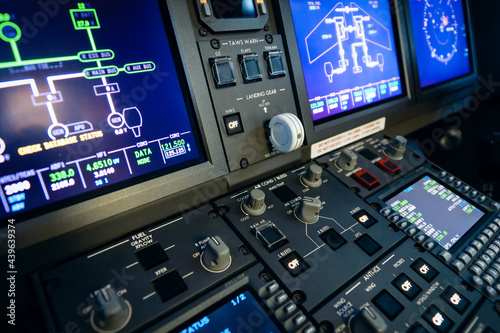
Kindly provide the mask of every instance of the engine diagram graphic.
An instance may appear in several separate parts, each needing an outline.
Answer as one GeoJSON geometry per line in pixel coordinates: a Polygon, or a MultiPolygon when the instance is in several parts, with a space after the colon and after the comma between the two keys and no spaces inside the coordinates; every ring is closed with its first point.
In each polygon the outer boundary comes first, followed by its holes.
{"type": "Polygon", "coordinates": [[[62,84],[66,80],[83,79],[101,81],[92,88],[96,97],[106,98],[109,104],[110,113],[107,119],[109,126],[114,129],[117,135],[124,134],[129,128],[136,138],[141,137],[142,115],[138,108],[127,108],[121,111],[116,110],[112,95],[120,92],[120,85],[115,82],[110,82],[109,78],[123,74],[133,74],[154,71],[156,67],[154,63],[149,61],[127,64],[120,68],[116,66],[104,64],[116,58],[113,50],[97,48],[92,31],[101,28],[96,9],[86,8],[84,4],[79,4],[79,9],[70,9],[69,14],[75,30],[88,35],[90,50],[83,50],[75,55],[41,59],[25,60],[21,55],[17,44],[22,37],[22,31],[18,24],[11,21],[0,22],[0,40],[10,45],[14,61],[0,63],[0,69],[41,65],[48,66],[73,61],[78,61],[85,66],[84,71],[45,77],[50,91],[42,91],[35,79],[31,78],[20,79],[12,81],[0,82],[0,89],[5,89],[27,85],[30,86],[32,92],[31,99],[33,106],[46,108],[52,123],[47,130],[47,134],[50,139],[55,140],[66,138],[72,135],[93,131],[95,126],[89,121],[83,120],[68,124],[64,124],[58,121],[56,104],[64,103],[64,97],[61,91],[57,89],[57,84],[62,84]]]}
{"type": "Polygon", "coordinates": [[[324,62],[324,69],[330,83],[332,83],[334,75],[339,75],[347,71],[348,67],[352,65],[352,70],[355,75],[363,72],[363,63],[366,68],[379,68],[382,72],[384,69],[384,59],[383,54],[379,53],[375,55],[370,54],[370,45],[375,45],[391,51],[392,47],[390,31],[383,25],[361,8],[360,6],[353,2],[348,5],[339,2],[310,33],[305,40],[309,62],[311,64],[326,56],[329,52],[335,50],[338,54],[340,59],[337,64],[330,61],[324,62]]]}

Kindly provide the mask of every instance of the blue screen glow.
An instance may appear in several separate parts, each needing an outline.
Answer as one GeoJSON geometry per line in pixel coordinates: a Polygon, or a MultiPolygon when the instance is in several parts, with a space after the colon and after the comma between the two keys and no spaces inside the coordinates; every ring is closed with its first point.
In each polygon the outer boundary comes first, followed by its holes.
{"type": "Polygon", "coordinates": [[[290,4],[313,121],[319,120],[397,96],[402,95],[400,69],[397,55],[391,14],[388,0],[364,0],[345,2],[290,0],[290,4]]]}
{"type": "Polygon", "coordinates": [[[462,0],[410,0],[410,7],[414,39],[421,86],[423,88],[431,86],[469,74],[471,70],[468,40],[462,0]]]}

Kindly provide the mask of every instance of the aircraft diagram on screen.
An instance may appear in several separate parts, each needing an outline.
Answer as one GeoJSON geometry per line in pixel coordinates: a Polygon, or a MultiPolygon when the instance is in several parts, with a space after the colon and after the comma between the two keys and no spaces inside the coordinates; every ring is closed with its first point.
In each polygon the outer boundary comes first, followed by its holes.
{"type": "Polygon", "coordinates": [[[378,46],[391,51],[392,47],[390,31],[355,3],[351,2],[349,6],[339,2],[332,9],[314,29],[310,33],[305,40],[309,62],[311,64],[324,57],[331,58],[331,55],[326,55],[331,51],[336,50],[340,59],[337,64],[331,61],[325,61],[324,66],[325,73],[330,83],[332,83],[334,75],[339,75],[347,71],[347,68],[351,65],[348,54],[350,53],[352,61],[352,69],[354,74],[358,74],[363,72],[362,64],[368,68],[374,68],[378,67],[380,71],[384,71],[384,57],[382,53],[377,53],[374,58],[370,53],[370,44],[378,46]]]}
{"type": "Polygon", "coordinates": [[[104,66],[103,62],[114,59],[115,54],[112,50],[104,49],[97,49],[92,30],[101,28],[96,10],[81,5],[79,9],[71,9],[69,13],[76,31],[82,31],[87,32],[90,44],[92,49],[82,51],[75,55],[42,59],[36,59],[26,60],[22,58],[17,44],[22,36],[22,30],[17,24],[9,20],[0,23],[0,40],[9,44],[12,50],[14,61],[0,63],[0,69],[39,65],[46,65],[50,68],[56,68],[61,66],[50,67],[50,65],[69,61],[78,61],[85,65],[85,69],[80,72],[61,75],[47,76],[46,78],[50,92],[41,92],[34,78],[29,78],[11,81],[0,82],[0,89],[4,89],[22,86],[30,86],[32,91],[31,100],[34,107],[46,107],[52,123],[48,128],[47,133],[52,140],[66,138],[71,135],[92,131],[94,127],[92,123],[86,120],[67,124],[59,123],[54,105],[64,102],[63,94],[56,87],[56,82],[65,80],[78,79],[99,80],[103,83],[92,86],[96,97],[105,96],[109,102],[110,113],[107,118],[108,125],[115,129],[115,134],[123,134],[127,128],[131,130],[135,137],[141,137],[142,115],[137,107],[126,108],[120,112],[116,110],[112,95],[120,92],[120,87],[118,83],[108,83],[108,77],[116,76],[122,73],[133,74],[154,71],[157,66],[151,61],[127,64],[121,68],[114,66],[104,66]]]}

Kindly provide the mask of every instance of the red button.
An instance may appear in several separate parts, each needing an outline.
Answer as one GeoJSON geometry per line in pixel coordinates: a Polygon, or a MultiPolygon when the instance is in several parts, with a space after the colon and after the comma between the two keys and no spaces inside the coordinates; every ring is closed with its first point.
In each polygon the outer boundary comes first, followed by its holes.
{"type": "Polygon", "coordinates": [[[387,158],[383,158],[385,159],[380,160],[377,164],[378,167],[385,172],[391,174],[396,174],[400,172],[401,171],[401,167],[397,164],[393,162],[387,158]]]}
{"type": "Polygon", "coordinates": [[[366,170],[361,170],[354,175],[356,181],[369,190],[370,190],[379,185],[379,179],[378,179],[366,170]]]}

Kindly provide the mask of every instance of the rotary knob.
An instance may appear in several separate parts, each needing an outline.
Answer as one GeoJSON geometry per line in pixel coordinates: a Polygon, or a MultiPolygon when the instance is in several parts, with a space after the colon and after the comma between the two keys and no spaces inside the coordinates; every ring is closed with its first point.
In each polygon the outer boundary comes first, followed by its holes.
{"type": "Polygon", "coordinates": [[[304,197],[300,203],[295,210],[295,214],[298,219],[302,222],[309,224],[315,223],[319,218],[319,213],[322,208],[322,204],[320,200],[316,198],[308,197],[304,197]]]}
{"type": "Polygon", "coordinates": [[[337,167],[343,170],[348,171],[352,171],[355,167],[357,163],[358,157],[358,155],[350,150],[346,149],[343,149],[335,163],[337,167]]]}
{"type": "Polygon", "coordinates": [[[305,136],[304,128],[297,116],[291,113],[285,113],[273,117],[269,124],[270,135],[269,138],[274,147],[279,151],[285,153],[296,150],[302,146],[305,136]]]}
{"type": "Polygon", "coordinates": [[[219,236],[215,236],[210,238],[204,251],[201,257],[201,261],[204,267],[208,270],[216,273],[225,271],[229,267],[231,263],[230,249],[225,243],[219,236]]]}
{"type": "Polygon", "coordinates": [[[266,210],[265,197],[265,193],[259,189],[255,189],[251,191],[249,196],[242,205],[243,211],[252,216],[259,216],[263,214],[266,210]]]}
{"type": "Polygon", "coordinates": [[[131,317],[131,312],[132,312],[130,303],[117,294],[115,289],[109,285],[96,291],[95,291],[93,296],[95,299],[95,304],[91,314],[91,323],[94,329],[99,332],[116,332],[124,328],[128,323],[131,317]]]}
{"type": "Polygon", "coordinates": [[[303,184],[310,188],[317,188],[321,186],[322,184],[322,178],[321,178],[323,170],[320,166],[313,164],[308,168],[307,173],[303,176],[301,178],[303,184]]]}
{"type": "Polygon", "coordinates": [[[385,147],[384,152],[385,154],[392,159],[397,160],[401,160],[404,156],[404,152],[406,151],[407,139],[401,136],[397,136],[385,147]]]}
{"type": "Polygon", "coordinates": [[[369,306],[362,310],[357,314],[349,320],[349,328],[352,333],[382,333],[386,332],[388,328],[387,324],[383,318],[375,309],[369,306]]]}

